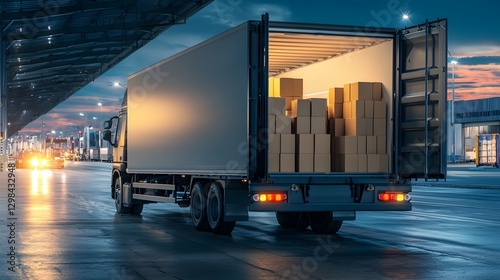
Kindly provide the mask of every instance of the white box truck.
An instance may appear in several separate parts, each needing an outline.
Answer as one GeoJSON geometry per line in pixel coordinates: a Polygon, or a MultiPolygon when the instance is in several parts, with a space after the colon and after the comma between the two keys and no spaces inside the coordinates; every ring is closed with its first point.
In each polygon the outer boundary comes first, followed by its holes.
{"type": "Polygon", "coordinates": [[[105,123],[104,139],[114,145],[111,192],[118,213],[140,214],[145,203],[171,202],[189,208],[195,229],[222,234],[231,234],[236,222],[248,220],[250,211],[276,212],[278,223],[285,228],[310,228],[316,233],[336,233],[344,220],[354,220],[358,211],[411,211],[411,178],[442,179],[446,174],[446,106],[447,68],[447,23],[445,19],[401,29],[276,22],[269,22],[267,14],[257,21],[249,21],[175,55],[130,76],[121,111],[105,123]],[[383,100],[387,101],[386,140],[388,172],[269,172],[268,85],[270,77],[279,78],[291,77],[303,79],[304,96],[320,96],[333,86],[359,81],[376,81],[382,83],[383,100]]]}

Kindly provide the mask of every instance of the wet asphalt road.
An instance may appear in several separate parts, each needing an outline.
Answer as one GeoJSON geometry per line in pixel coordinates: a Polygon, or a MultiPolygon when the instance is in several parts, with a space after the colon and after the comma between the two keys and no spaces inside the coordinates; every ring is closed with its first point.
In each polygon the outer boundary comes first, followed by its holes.
{"type": "Polygon", "coordinates": [[[188,208],[180,208],[175,205],[157,204],[146,205],[141,217],[115,215],[114,203],[109,194],[109,177],[111,165],[107,163],[69,162],[64,170],[36,171],[20,169],[15,171],[15,215],[9,215],[8,207],[7,172],[0,175],[0,261],[0,279],[279,279],[500,279],[500,190],[499,171],[491,169],[473,171],[462,167],[452,167],[447,184],[452,180],[471,186],[488,180],[490,188],[460,188],[434,185],[420,186],[423,182],[417,181],[412,194],[414,209],[410,212],[358,212],[357,220],[346,222],[337,235],[317,235],[309,231],[283,230],[278,226],[273,213],[251,213],[250,221],[238,223],[231,236],[218,236],[211,233],[197,232],[191,225],[188,208]]]}

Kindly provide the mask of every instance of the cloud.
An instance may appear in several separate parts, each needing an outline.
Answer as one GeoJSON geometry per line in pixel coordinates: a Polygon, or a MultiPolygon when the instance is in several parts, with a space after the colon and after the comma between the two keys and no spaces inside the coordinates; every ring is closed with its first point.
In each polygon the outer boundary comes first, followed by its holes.
{"type": "Polygon", "coordinates": [[[276,5],[270,4],[258,4],[250,6],[250,11],[252,11],[252,17],[255,18],[260,18],[261,15],[265,13],[269,13],[270,17],[270,20],[275,21],[287,21],[291,18],[292,14],[291,10],[283,6],[276,5]]]}
{"type": "Polygon", "coordinates": [[[466,57],[461,57],[456,59],[459,65],[490,65],[499,64],[500,66],[500,56],[470,56],[466,57]]]}

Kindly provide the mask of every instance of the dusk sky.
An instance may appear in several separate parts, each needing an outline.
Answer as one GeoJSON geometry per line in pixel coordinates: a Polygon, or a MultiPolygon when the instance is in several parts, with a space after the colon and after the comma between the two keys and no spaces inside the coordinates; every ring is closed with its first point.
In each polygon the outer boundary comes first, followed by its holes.
{"type": "MultiPolygon", "coordinates": [[[[167,30],[154,40],[64,102],[20,131],[20,134],[40,134],[42,125],[42,117],[46,132],[54,130],[66,136],[75,132],[77,127],[90,124],[100,128],[103,121],[118,113],[129,75],[248,20],[259,20],[262,13],[268,12],[272,21],[283,21],[400,28],[415,25],[402,19],[402,14],[407,12],[412,22],[419,23],[444,18],[448,18],[448,49],[459,64],[454,65],[455,73],[455,100],[477,99],[500,96],[500,18],[496,1],[488,0],[467,1],[393,0],[374,1],[370,0],[335,1],[317,0],[302,1],[294,0],[287,1],[233,0],[215,0],[214,2],[190,18],[186,24],[175,26],[167,30]],[[118,82],[121,86],[112,86],[118,82]],[[102,103],[102,108],[96,104],[102,103]],[[78,114],[83,113],[84,117],[78,114]]],[[[451,92],[451,79],[449,79],[449,92],[451,92]]],[[[452,67],[450,63],[449,72],[451,77],[452,67]]]]}

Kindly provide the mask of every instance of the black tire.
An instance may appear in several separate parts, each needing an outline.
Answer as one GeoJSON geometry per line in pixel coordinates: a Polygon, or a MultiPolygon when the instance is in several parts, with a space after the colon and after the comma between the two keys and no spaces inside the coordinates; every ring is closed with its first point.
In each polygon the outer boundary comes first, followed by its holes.
{"type": "Polygon", "coordinates": [[[235,221],[229,222],[224,221],[224,202],[222,188],[218,183],[212,183],[209,189],[207,197],[207,213],[208,223],[213,232],[217,234],[230,234],[233,230],[235,226],[235,221]]]}
{"type": "Polygon", "coordinates": [[[142,203],[137,203],[133,202],[135,203],[132,205],[130,214],[135,215],[140,215],[142,213],[144,204],[142,203]]]}
{"type": "Polygon", "coordinates": [[[306,212],[276,212],[276,218],[281,227],[285,229],[297,228],[298,229],[305,229],[310,226],[309,225],[309,220],[308,213],[306,212]]]}
{"type": "Polygon", "coordinates": [[[123,205],[123,197],[121,177],[119,176],[118,176],[115,181],[115,193],[114,198],[115,196],[115,202],[116,212],[119,214],[129,214],[131,211],[131,207],[127,207],[123,205]]]}
{"type": "Polygon", "coordinates": [[[323,234],[334,234],[338,232],[343,224],[343,220],[333,220],[333,214],[330,210],[330,212],[310,212],[309,217],[311,229],[316,233],[323,234]]]}
{"type": "Polygon", "coordinates": [[[204,189],[200,182],[196,182],[192,189],[191,194],[191,203],[190,207],[191,219],[196,230],[201,231],[207,231],[211,229],[208,224],[207,215],[207,199],[205,195],[204,189]]]}

